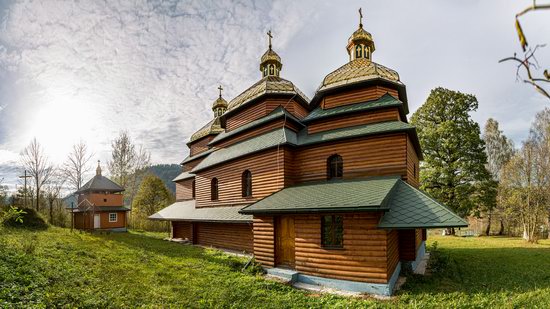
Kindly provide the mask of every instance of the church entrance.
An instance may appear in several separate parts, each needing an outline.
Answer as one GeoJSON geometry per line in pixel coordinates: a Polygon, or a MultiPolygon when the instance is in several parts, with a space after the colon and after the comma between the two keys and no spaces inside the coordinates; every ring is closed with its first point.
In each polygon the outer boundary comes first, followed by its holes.
{"type": "Polygon", "coordinates": [[[276,262],[277,266],[282,266],[292,268],[294,268],[295,262],[295,241],[294,218],[287,216],[282,216],[276,218],[276,262]]]}

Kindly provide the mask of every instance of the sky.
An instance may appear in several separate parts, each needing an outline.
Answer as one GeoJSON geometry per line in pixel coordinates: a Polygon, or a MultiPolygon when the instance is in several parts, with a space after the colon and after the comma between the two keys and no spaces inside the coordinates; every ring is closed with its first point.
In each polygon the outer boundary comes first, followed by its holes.
{"type": "MultiPolygon", "coordinates": [[[[480,109],[471,115],[482,126],[490,116],[500,122],[501,129],[518,144],[525,138],[535,113],[550,105],[550,101],[516,78],[515,64],[497,61],[521,51],[514,27],[514,15],[532,1],[467,0],[463,1],[224,1],[104,1],[0,0],[0,179],[13,190],[19,182],[21,150],[36,136],[54,164],[62,164],[74,143],[83,140],[94,153],[93,159],[105,162],[110,158],[110,142],[123,130],[128,131],[134,142],[151,152],[153,163],[180,163],[188,154],[186,143],[191,135],[213,117],[211,105],[218,95],[217,85],[223,85],[225,98],[229,101],[261,78],[259,59],[267,47],[267,30],[273,31],[273,47],[283,60],[282,77],[291,81],[311,98],[325,76],[349,60],[345,48],[348,38],[358,25],[358,8],[362,6],[364,28],[372,34],[376,45],[373,61],[396,70],[406,87],[411,115],[426,99],[431,89],[439,86],[476,95],[480,109]]],[[[530,44],[550,43],[549,11],[540,11],[522,17],[521,22],[530,44]]],[[[536,53],[540,64],[550,67],[550,45],[536,53]]]]}

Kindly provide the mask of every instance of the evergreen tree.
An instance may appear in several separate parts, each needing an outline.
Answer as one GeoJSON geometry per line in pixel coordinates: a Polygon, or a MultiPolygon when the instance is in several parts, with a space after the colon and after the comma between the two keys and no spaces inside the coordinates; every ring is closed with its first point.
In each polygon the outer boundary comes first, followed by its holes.
{"type": "Polygon", "coordinates": [[[476,202],[485,197],[481,189],[486,187],[485,183],[489,180],[490,176],[486,168],[487,158],[483,141],[480,136],[480,129],[478,124],[470,118],[470,113],[478,109],[478,102],[475,96],[441,88],[437,88],[432,91],[424,104],[413,114],[411,121],[417,128],[419,138],[423,151],[424,159],[420,176],[423,189],[462,216],[470,214],[474,207],[476,202]]]}

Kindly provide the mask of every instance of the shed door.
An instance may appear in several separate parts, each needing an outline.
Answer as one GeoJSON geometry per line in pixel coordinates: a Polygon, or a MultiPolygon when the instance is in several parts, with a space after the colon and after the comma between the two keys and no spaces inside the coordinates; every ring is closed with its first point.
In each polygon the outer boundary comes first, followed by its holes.
{"type": "Polygon", "coordinates": [[[294,218],[292,217],[278,217],[276,225],[276,260],[278,265],[286,266],[290,267],[294,267],[295,261],[295,241],[294,218]]]}
{"type": "Polygon", "coordinates": [[[95,214],[94,217],[94,228],[100,228],[100,216],[99,214],[95,214]]]}

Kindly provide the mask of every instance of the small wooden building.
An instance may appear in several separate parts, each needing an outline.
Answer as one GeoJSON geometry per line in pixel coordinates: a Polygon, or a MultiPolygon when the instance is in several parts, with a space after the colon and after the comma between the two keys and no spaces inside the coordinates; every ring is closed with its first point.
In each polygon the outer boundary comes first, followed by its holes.
{"type": "Polygon", "coordinates": [[[96,170],[96,175],[85,184],[75,193],[77,202],[77,206],[72,209],[73,222],[75,229],[90,230],[127,231],[127,212],[130,210],[124,206],[123,191],[125,190],[117,184],[101,174],[101,168],[98,161],[98,166],[96,170]]]}
{"type": "Polygon", "coordinates": [[[401,269],[417,267],[425,252],[426,229],[467,226],[465,221],[419,189],[419,164],[422,154],[415,127],[407,121],[408,107],[406,90],[397,72],[372,61],[375,46],[371,35],[360,25],[346,43],[350,61],[326,76],[311,100],[292,83],[280,77],[282,61],[272,48],[269,32],[269,47],[260,60],[261,79],[228,103],[220,96],[213,103],[214,119],[190,137],[188,144],[190,155],[182,162],[183,172],[175,179],[177,202],[151,216],[152,220],[166,220],[171,222],[173,238],[188,239],[195,244],[240,250],[252,253],[257,261],[271,274],[299,281],[355,291],[390,295],[401,269]]]}

